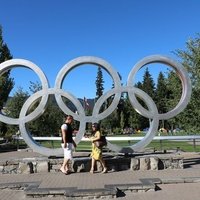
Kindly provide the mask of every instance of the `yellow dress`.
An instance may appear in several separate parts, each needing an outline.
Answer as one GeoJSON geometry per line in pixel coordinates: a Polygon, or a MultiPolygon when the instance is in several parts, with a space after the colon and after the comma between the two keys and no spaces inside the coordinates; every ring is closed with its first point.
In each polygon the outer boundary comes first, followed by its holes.
{"type": "MultiPolygon", "coordinates": [[[[102,155],[102,148],[100,148],[96,147],[94,143],[92,143],[92,151],[90,156],[96,160],[97,160],[101,159],[102,155]]],[[[100,131],[96,131],[96,132],[94,136],[93,138],[92,136],[92,140],[96,139],[94,138],[99,138],[101,135],[100,131]]]]}

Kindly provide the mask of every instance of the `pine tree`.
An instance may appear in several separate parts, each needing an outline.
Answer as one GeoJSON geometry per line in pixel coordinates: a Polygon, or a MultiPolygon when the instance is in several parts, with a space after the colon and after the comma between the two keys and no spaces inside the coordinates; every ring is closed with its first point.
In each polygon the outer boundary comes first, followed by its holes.
{"type": "MultiPolygon", "coordinates": [[[[157,80],[157,85],[155,93],[156,94],[155,96],[155,100],[157,107],[159,113],[166,113],[167,111],[167,101],[168,93],[166,84],[166,80],[162,72],[160,72],[157,80]]],[[[161,124],[160,122],[160,127],[165,128],[164,120],[162,120],[161,124]]]]}
{"type": "Polygon", "coordinates": [[[153,79],[150,73],[148,68],[147,67],[144,73],[142,85],[142,90],[148,94],[153,100],[155,96],[155,84],[153,79]]]}
{"type": "MultiPolygon", "coordinates": [[[[10,91],[13,89],[14,85],[14,81],[11,77],[10,79],[10,71],[7,71],[0,75],[0,110],[1,112],[3,108],[8,99],[10,91]]],[[[0,63],[1,63],[7,60],[12,59],[12,57],[8,48],[6,44],[4,43],[2,33],[2,28],[0,25],[0,63]]],[[[4,136],[7,130],[7,125],[1,122],[0,123],[0,135],[3,136],[4,136]]]]}
{"type": "MultiPolygon", "coordinates": [[[[134,130],[136,130],[144,128],[143,125],[144,116],[143,118],[140,114],[139,115],[133,107],[130,102],[130,100],[128,96],[126,96],[124,102],[125,102],[124,107],[125,114],[124,112],[125,120],[125,125],[133,129],[134,130]]],[[[142,89],[142,84],[141,82],[137,82],[135,85],[136,88],[142,89]]],[[[137,99],[141,104],[143,103],[140,98],[137,98],[137,99]]]]}
{"type": "MultiPolygon", "coordinates": [[[[60,130],[60,125],[62,122],[64,118],[64,114],[60,108],[59,110],[54,95],[49,95],[49,97],[45,110],[41,116],[28,124],[29,128],[29,129],[33,135],[38,136],[47,136],[58,135],[58,134],[60,130]]],[[[42,87],[40,83],[38,82],[30,82],[30,86],[29,88],[32,93],[34,93],[41,90],[42,87]]],[[[30,112],[31,112],[36,109],[36,108],[40,101],[40,98],[39,101],[35,101],[31,108],[30,112]]],[[[65,98],[63,99],[65,103],[70,102],[65,98]]]]}
{"type": "Polygon", "coordinates": [[[167,111],[166,104],[167,96],[167,92],[166,81],[164,76],[162,72],[160,72],[158,78],[156,92],[155,91],[156,95],[156,103],[159,113],[165,113],[167,111]]]}
{"type": "MultiPolygon", "coordinates": [[[[10,71],[8,71],[4,73],[0,76],[0,110],[2,109],[4,105],[8,98],[10,92],[13,88],[14,86],[14,82],[12,78],[10,78],[10,71]]],[[[2,33],[2,29],[0,25],[0,63],[1,63],[7,60],[12,59],[12,57],[8,48],[6,44],[4,43],[2,33]]]]}
{"type": "MultiPolygon", "coordinates": [[[[20,111],[24,103],[28,97],[29,96],[27,92],[24,92],[22,88],[20,87],[13,95],[13,97],[8,100],[6,105],[6,109],[5,111],[7,116],[14,118],[18,118],[20,113],[20,111]]],[[[18,126],[8,125],[9,134],[10,133],[15,134],[18,130],[19,129],[18,126]]]]}
{"type": "MultiPolygon", "coordinates": [[[[147,67],[144,73],[143,80],[142,84],[141,89],[148,94],[151,98],[155,100],[155,84],[153,79],[149,71],[148,67],[147,67]]],[[[149,119],[148,119],[144,117],[142,117],[140,123],[141,121],[141,129],[143,129],[149,127],[149,119]]],[[[139,98],[139,102],[141,102],[141,105],[147,109],[148,109],[146,104],[145,103],[145,102],[140,99],[139,98]]]]}
{"type": "MultiPolygon", "coordinates": [[[[103,75],[101,67],[98,67],[96,80],[95,84],[96,82],[96,94],[95,103],[103,94],[104,89],[103,84],[104,84],[103,75]]],[[[104,111],[105,110],[107,105],[106,106],[107,102],[104,102],[100,109],[99,113],[100,111],[100,113],[104,111]]]]}
{"type": "Polygon", "coordinates": [[[96,99],[100,98],[103,94],[104,89],[103,84],[104,84],[103,75],[101,68],[102,67],[98,67],[97,75],[96,80],[96,99]]]}

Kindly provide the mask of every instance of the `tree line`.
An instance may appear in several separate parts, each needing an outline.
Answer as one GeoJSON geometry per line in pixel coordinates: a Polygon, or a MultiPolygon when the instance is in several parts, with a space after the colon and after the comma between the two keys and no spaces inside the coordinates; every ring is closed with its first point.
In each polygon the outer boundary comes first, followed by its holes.
{"type": "MultiPolygon", "coordinates": [[[[199,122],[200,118],[200,102],[199,98],[200,82],[200,36],[198,33],[197,36],[187,41],[185,50],[175,50],[174,53],[185,68],[187,69],[192,82],[192,94],[190,102],[184,111],[171,119],[160,121],[159,128],[164,128],[167,130],[172,130],[178,128],[192,134],[198,134],[200,130],[199,122]]],[[[169,70],[165,73],[160,71],[157,80],[154,80],[148,66],[147,66],[141,81],[138,82],[134,85],[148,94],[154,101],[158,109],[159,113],[165,113],[173,109],[179,102],[182,93],[181,82],[175,71],[169,70]]],[[[125,128],[131,128],[131,130],[142,130],[149,127],[149,119],[142,116],[135,111],[130,103],[127,93],[123,93],[116,109],[108,118],[101,120],[102,127],[103,127],[113,133],[120,134],[125,128]]],[[[13,95],[10,99],[9,95],[15,84],[14,78],[10,77],[10,71],[8,71],[0,76],[0,108],[2,113],[14,118],[18,118],[21,108],[25,101],[31,94],[41,90],[41,84],[37,82],[36,83],[30,82],[30,93],[24,91],[20,87],[13,95]]],[[[47,136],[59,134],[60,126],[62,123],[65,115],[58,107],[52,94],[49,99],[47,107],[44,113],[37,119],[25,125],[34,136],[47,136]]],[[[2,27],[0,27],[0,63],[13,58],[7,46],[3,39],[2,27]]],[[[104,93],[104,82],[102,70],[99,66],[97,69],[96,86],[96,94],[95,101],[104,93]]],[[[10,136],[14,134],[18,131],[18,126],[4,124],[3,122],[0,122],[0,137],[10,136]]],[[[102,112],[108,108],[112,101],[113,97],[111,95],[101,107],[100,112],[102,112]]],[[[29,109],[27,114],[33,111],[39,103],[40,99],[38,99],[29,109]]],[[[147,106],[143,100],[137,97],[137,98],[141,105],[147,109],[147,106]]],[[[90,106],[87,110],[88,115],[92,113],[92,109],[90,106]]],[[[68,99],[64,99],[65,103],[69,105],[70,103],[68,99]]],[[[80,123],[76,121],[75,125],[78,130],[79,124],[80,123]]]]}
{"type": "MultiPolygon", "coordinates": [[[[179,61],[187,70],[189,74],[192,84],[192,92],[191,99],[185,110],[176,116],[168,120],[163,120],[159,122],[159,129],[164,129],[169,131],[173,131],[175,129],[180,129],[190,134],[200,134],[200,128],[199,124],[200,118],[200,98],[199,100],[200,80],[200,34],[196,34],[198,35],[194,38],[189,39],[186,43],[186,50],[175,50],[173,53],[178,57],[179,61]]],[[[164,73],[161,71],[158,76],[157,80],[155,81],[149,71],[148,65],[146,66],[142,81],[136,83],[135,86],[140,89],[147,93],[154,101],[157,107],[160,114],[165,113],[173,109],[178,103],[180,99],[182,94],[182,90],[181,81],[175,71],[171,69],[164,73]]],[[[132,107],[128,98],[127,94],[123,94],[117,108],[108,118],[103,120],[102,123],[106,129],[108,126],[111,132],[121,133],[125,128],[131,128],[131,130],[139,130],[148,129],[149,125],[149,120],[138,114],[132,107]]],[[[142,100],[138,98],[138,100],[143,107],[148,108],[142,100]]],[[[97,92],[97,97],[101,96],[97,92]]],[[[108,107],[104,107],[105,110],[108,107]]],[[[103,93],[101,90],[101,94],[103,93]]]]}

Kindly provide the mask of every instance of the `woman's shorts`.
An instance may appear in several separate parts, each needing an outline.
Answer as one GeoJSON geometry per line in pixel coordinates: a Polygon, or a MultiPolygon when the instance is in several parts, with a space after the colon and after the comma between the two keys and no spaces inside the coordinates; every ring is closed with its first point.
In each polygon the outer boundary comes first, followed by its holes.
{"type": "Polygon", "coordinates": [[[71,143],[66,143],[66,148],[64,148],[64,143],[61,143],[61,145],[64,151],[64,158],[72,160],[72,156],[73,158],[72,154],[72,150],[73,144],[71,143]]]}

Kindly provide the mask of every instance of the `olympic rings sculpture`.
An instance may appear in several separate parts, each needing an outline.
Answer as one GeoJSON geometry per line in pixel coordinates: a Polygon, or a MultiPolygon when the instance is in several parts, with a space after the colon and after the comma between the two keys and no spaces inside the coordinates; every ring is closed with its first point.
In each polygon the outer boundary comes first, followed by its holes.
{"type": "Polygon", "coordinates": [[[22,107],[18,118],[11,118],[0,113],[0,121],[1,121],[7,124],[18,125],[23,138],[28,145],[34,151],[46,156],[54,156],[61,155],[63,152],[62,148],[52,149],[41,146],[32,138],[31,133],[27,130],[26,123],[34,120],[43,114],[46,108],[49,95],[54,95],[58,105],[64,113],[72,115],[74,119],[80,122],[79,131],[75,138],[75,141],[78,145],[85,133],[86,123],[98,122],[111,114],[117,106],[120,100],[121,94],[125,92],[127,93],[131,104],[136,111],[143,116],[150,119],[150,127],[147,133],[143,139],[134,145],[127,147],[122,147],[108,142],[108,148],[115,152],[126,153],[140,151],[151,142],[157,131],[158,130],[159,120],[168,119],[173,117],[180,113],[187,105],[190,99],[192,90],[190,79],[187,72],[181,64],[167,57],[160,55],[153,55],[144,58],[137,63],[134,66],[129,74],[127,82],[127,86],[122,86],[120,80],[118,73],[114,70],[110,64],[101,58],[90,56],[85,56],[76,58],[65,64],[57,75],[54,88],[49,88],[48,80],[42,70],[36,65],[28,60],[20,59],[14,59],[6,61],[0,64],[0,75],[14,67],[24,66],[23,67],[31,69],[38,75],[42,85],[42,89],[29,97],[25,102],[22,107]],[[133,84],[136,73],[144,66],[152,63],[160,63],[165,64],[171,67],[175,70],[181,81],[182,87],[182,95],[176,107],[168,112],[159,115],[156,105],[150,96],[140,89],[133,86],[133,84]],[[86,116],[84,108],[78,99],[72,94],[61,89],[64,79],[71,70],[84,64],[90,64],[99,66],[106,70],[112,78],[114,83],[114,88],[110,90],[101,96],[94,105],[92,116],[86,116]],[[108,97],[115,95],[114,96],[112,103],[106,110],[101,113],[99,113],[101,107],[108,97]],[[69,99],[76,107],[77,111],[76,113],[72,112],[65,104],[62,99],[62,97],[69,99]],[[42,99],[36,109],[27,115],[28,110],[35,101],[40,98],[42,99]],[[143,100],[149,109],[144,108],[137,100],[136,96],[143,100]]]}

